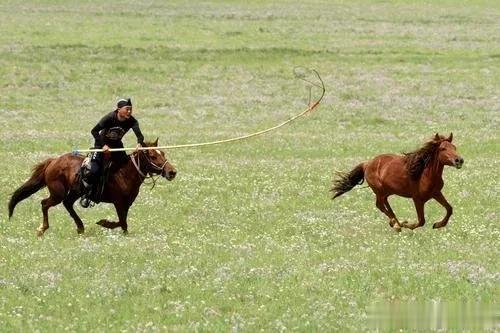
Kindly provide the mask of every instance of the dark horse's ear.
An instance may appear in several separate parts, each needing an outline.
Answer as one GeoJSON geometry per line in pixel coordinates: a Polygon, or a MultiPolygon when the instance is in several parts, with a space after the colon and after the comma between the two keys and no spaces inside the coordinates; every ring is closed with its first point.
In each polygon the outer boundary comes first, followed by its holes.
{"type": "Polygon", "coordinates": [[[153,142],[153,146],[156,147],[158,146],[158,138],[159,140],[158,136],[157,139],[153,142]]]}
{"type": "Polygon", "coordinates": [[[439,141],[441,138],[439,134],[437,133],[436,132],[434,139],[435,141],[439,141]]]}
{"type": "Polygon", "coordinates": [[[451,132],[449,136],[446,140],[450,142],[451,144],[453,137],[453,133],[451,132]]]}

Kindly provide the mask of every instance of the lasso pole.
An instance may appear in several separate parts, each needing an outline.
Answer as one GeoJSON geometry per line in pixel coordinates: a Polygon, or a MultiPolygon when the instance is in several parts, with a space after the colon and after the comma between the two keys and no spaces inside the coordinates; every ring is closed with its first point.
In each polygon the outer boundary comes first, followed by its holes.
{"type": "MultiPolygon", "coordinates": [[[[146,150],[155,149],[172,149],[189,148],[213,145],[233,142],[246,139],[264,134],[277,129],[297,119],[314,110],[321,102],[325,94],[325,88],[324,83],[319,74],[316,70],[312,70],[318,78],[321,84],[319,85],[302,78],[301,79],[312,84],[321,89],[321,95],[314,103],[310,103],[309,107],[300,113],[277,125],[254,133],[233,138],[215,141],[200,143],[186,144],[166,146],[150,147],[128,148],[112,148],[108,149],[109,152],[124,151],[146,150]]],[[[73,154],[93,152],[103,152],[103,149],[74,149],[73,154]]]]}

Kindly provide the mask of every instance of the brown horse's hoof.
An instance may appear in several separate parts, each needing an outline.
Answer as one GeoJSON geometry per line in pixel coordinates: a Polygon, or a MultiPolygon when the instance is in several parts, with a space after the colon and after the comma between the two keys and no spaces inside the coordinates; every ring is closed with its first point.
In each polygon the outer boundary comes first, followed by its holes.
{"type": "Polygon", "coordinates": [[[77,231],[78,234],[83,234],[85,230],[84,228],[78,228],[77,231]]]}
{"type": "Polygon", "coordinates": [[[396,232],[400,233],[398,232],[401,232],[401,227],[399,226],[394,226],[393,228],[396,232]]]}
{"type": "Polygon", "coordinates": [[[403,221],[402,223],[401,221],[401,227],[410,229],[414,230],[417,225],[417,223],[412,224],[407,221],[403,221]]]}
{"type": "Polygon", "coordinates": [[[399,221],[395,218],[391,218],[389,222],[390,227],[394,227],[395,225],[398,226],[398,225],[400,226],[401,225],[399,221]]]}
{"type": "Polygon", "coordinates": [[[49,228],[47,227],[43,227],[45,226],[41,225],[37,228],[36,233],[38,238],[42,237],[47,229],[49,228]]]}

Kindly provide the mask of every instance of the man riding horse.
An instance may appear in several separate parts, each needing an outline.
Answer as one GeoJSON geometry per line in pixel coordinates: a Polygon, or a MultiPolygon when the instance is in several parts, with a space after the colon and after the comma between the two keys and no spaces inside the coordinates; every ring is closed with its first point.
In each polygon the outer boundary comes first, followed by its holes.
{"type": "MultiPolygon", "coordinates": [[[[116,109],[103,117],[94,127],[91,131],[95,141],[94,146],[95,149],[103,149],[103,152],[92,152],[90,156],[90,161],[82,170],[83,195],[80,200],[81,207],[88,208],[92,200],[92,193],[99,180],[103,166],[104,153],[109,154],[109,148],[123,148],[122,137],[132,128],[137,138],[137,148],[141,147],[144,143],[144,137],[141,132],[138,121],[132,115],[132,103],[130,98],[126,99],[121,99],[117,102],[116,109]]],[[[118,166],[122,164],[128,160],[127,154],[123,151],[111,152],[111,161],[118,166]]]]}

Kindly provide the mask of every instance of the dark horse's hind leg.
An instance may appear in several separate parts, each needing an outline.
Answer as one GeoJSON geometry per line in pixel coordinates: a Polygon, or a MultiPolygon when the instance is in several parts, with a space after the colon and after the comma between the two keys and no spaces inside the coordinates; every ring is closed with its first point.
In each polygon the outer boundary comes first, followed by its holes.
{"type": "Polygon", "coordinates": [[[387,216],[389,217],[390,221],[389,220],[389,225],[397,231],[401,231],[401,225],[400,223],[396,217],[387,199],[387,196],[377,195],[376,200],[376,204],[377,208],[381,211],[387,216]]]}
{"type": "Polygon", "coordinates": [[[63,200],[63,204],[70,215],[73,219],[77,227],[77,231],[79,235],[80,234],[84,233],[84,226],[82,221],[75,211],[73,205],[74,203],[78,198],[80,196],[74,193],[70,193],[70,195],[63,200]]]}
{"type": "Polygon", "coordinates": [[[127,219],[128,212],[129,206],[125,204],[119,203],[114,203],[117,213],[119,220],[119,222],[114,222],[104,219],[101,220],[96,223],[101,226],[106,228],[113,229],[119,227],[121,227],[125,235],[128,231],[128,227],[126,219],[127,219]]]}
{"type": "Polygon", "coordinates": [[[48,210],[50,207],[58,205],[62,201],[64,197],[65,190],[64,186],[60,183],[51,184],[49,188],[50,196],[47,198],[42,200],[41,202],[43,217],[43,221],[37,229],[37,236],[39,237],[43,236],[44,232],[49,228],[48,215],[48,210]]]}

